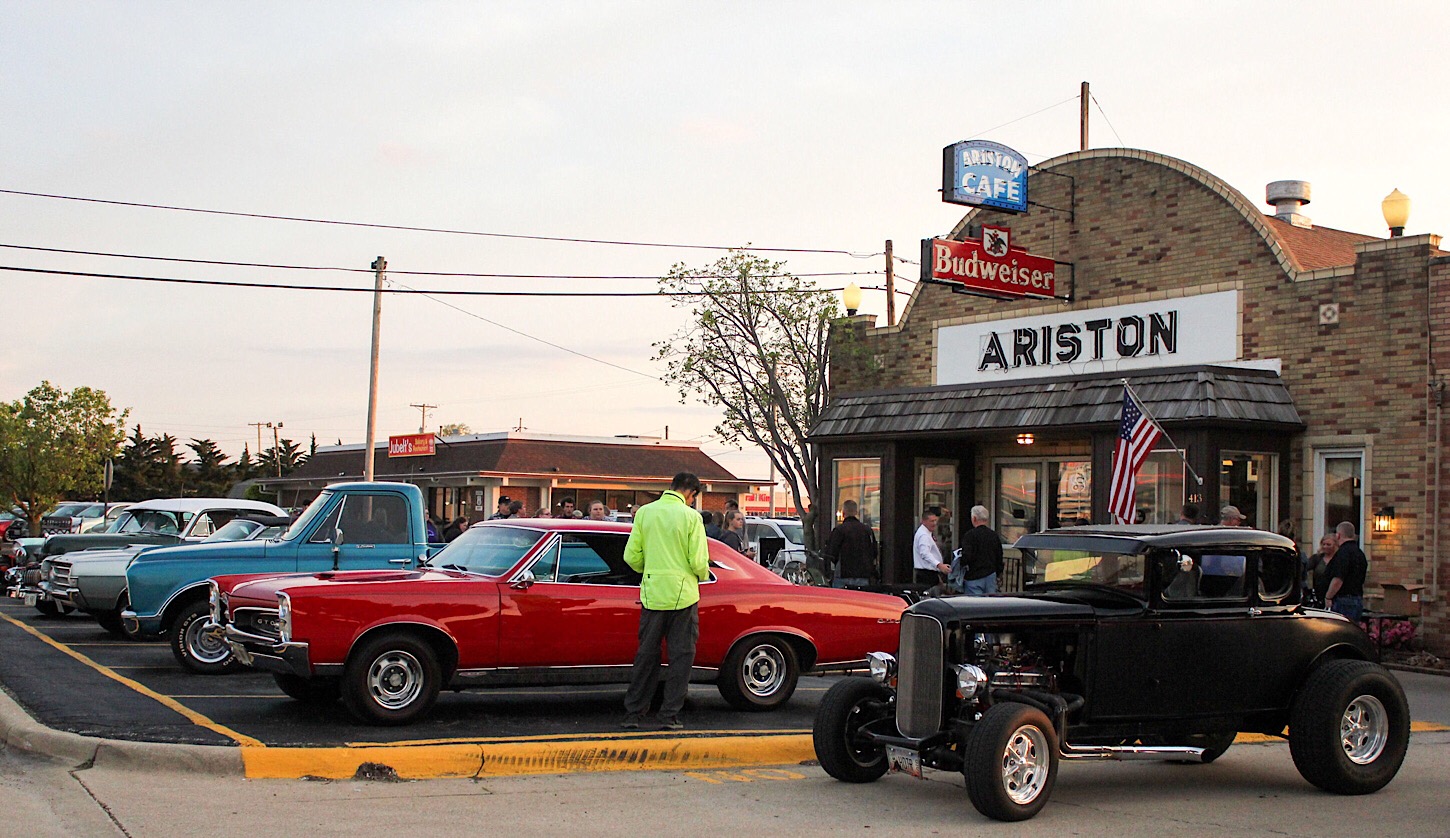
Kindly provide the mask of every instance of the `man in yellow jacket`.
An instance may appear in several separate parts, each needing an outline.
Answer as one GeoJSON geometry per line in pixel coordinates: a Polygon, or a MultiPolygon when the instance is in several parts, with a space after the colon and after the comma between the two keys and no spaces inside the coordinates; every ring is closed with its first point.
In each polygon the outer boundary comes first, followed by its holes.
{"type": "Polygon", "coordinates": [[[642,575],[639,644],[625,701],[624,729],[637,729],[653,695],[659,675],[662,639],[670,659],[659,717],[664,730],[677,730],[684,727],[679,718],[685,700],[698,637],[698,584],[709,579],[707,543],[701,515],[693,508],[701,487],[697,475],[683,471],[673,478],[671,488],[657,500],[638,508],[625,550],[625,562],[642,575]]]}

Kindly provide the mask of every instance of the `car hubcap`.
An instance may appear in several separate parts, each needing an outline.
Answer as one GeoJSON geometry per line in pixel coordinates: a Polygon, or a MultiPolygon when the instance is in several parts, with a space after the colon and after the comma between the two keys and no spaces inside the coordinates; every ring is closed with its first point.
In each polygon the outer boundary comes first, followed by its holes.
{"type": "Polygon", "coordinates": [[[1348,705],[1341,721],[1341,744],[1351,762],[1361,765],[1372,763],[1382,754],[1388,739],[1388,717],[1384,705],[1375,696],[1361,695],[1348,705]]]}
{"type": "Polygon", "coordinates": [[[1046,785],[1050,761],[1047,740],[1043,732],[1035,726],[1028,725],[1018,728],[1009,738],[1003,753],[1002,766],[1002,780],[1007,795],[1016,804],[1025,805],[1036,799],[1046,785]]]}
{"type": "Polygon", "coordinates": [[[231,654],[226,642],[210,633],[211,623],[203,619],[195,619],[187,626],[186,643],[193,658],[203,664],[217,664],[223,662],[231,654]]]}
{"type": "Polygon", "coordinates": [[[872,766],[882,758],[884,750],[859,736],[860,729],[874,718],[874,714],[869,711],[867,699],[853,705],[847,716],[845,728],[845,738],[848,751],[855,762],[863,766],[872,766]]]}
{"type": "Polygon", "coordinates": [[[417,698],[422,689],[423,669],[417,658],[407,652],[393,651],[379,656],[368,670],[368,691],[378,704],[388,709],[399,709],[407,706],[417,698]]]}
{"type": "Polygon", "coordinates": [[[785,661],[783,653],[772,645],[762,645],[753,649],[746,655],[743,665],[743,671],[746,687],[750,693],[758,697],[769,697],[779,690],[785,678],[785,661]]]}

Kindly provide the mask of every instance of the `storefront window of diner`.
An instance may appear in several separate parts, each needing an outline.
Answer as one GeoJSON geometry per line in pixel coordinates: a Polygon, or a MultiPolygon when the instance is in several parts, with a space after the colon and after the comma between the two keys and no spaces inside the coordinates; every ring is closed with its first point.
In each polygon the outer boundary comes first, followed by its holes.
{"type": "Polygon", "coordinates": [[[1277,523],[1274,492],[1278,456],[1272,454],[1241,452],[1223,452],[1221,458],[1220,483],[1220,504],[1236,506],[1244,516],[1244,526],[1273,531],[1277,523]]]}
{"type": "Polygon", "coordinates": [[[1010,543],[1025,534],[1047,529],[1091,523],[1092,473],[1090,460],[1030,460],[997,461],[995,465],[995,519],[997,532],[1010,543]]]}
{"type": "Polygon", "coordinates": [[[1364,452],[1360,449],[1336,449],[1317,451],[1315,475],[1314,539],[1321,537],[1342,522],[1354,523],[1364,544],[1363,493],[1364,452]]]}
{"type": "Polygon", "coordinates": [[[845,501],[852,500],[858,504],[861,521],[880,534],[881,466],[880,458],[833,459],[833,494],[834,500],[833,521],[838,524],[842,521],[841,506],[845,501]]]}
{"type": "Polygon", "coordinates": [[[1185,499],[1184,488],[1185,467],[1181,450],[1159,450],[1151,453],[1136,477],[1135,504],[1140,519],[1136,523],[1155,524],[1172,524],[1179,520],[1185,499]]]}

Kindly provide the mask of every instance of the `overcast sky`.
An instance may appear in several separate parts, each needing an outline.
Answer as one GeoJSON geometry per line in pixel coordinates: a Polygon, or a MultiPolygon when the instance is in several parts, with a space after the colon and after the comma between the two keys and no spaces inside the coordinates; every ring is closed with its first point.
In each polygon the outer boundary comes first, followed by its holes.
{"type": "MultiPolygon", "coordinates": [[[[1261,207],[1269,180],[1311,180],[1315,224],[1381,235],[1380,199],[1397,187],[1415,201],[1407,233],[1450,233],[1450,120],[1445,115],[1447,17],[1444,3],[780,3],[0,3],[0,189],[279,215],[538,236],[851,251],[855,255],[781,254],[794,273],[880,270],[884,239],[914,259],[920,238],[947,233],[963,212],[939,201],[941,147],[977,136],[1015,146],[1033,162],[1077,149],[1079,82],[1093,85],[1092,145],[1144,148],[1188,160],[1225,179],[1261,207]]],[[[102,388],[148,432],[214,439],[234,456],[257,437],[248,422],[283,421],[288,438],[361,442],[366,422],[370,295],[169,285],[0,271],[0,297],[10,318],[0,340],[0,399],[13,401],[40,382],[102,388]]],[[[421,401],[439,405],[429,424],[463,422],[479,433],[523,426],[537,433],[693,437],[740,477],[764,476],[765,458],[708,441],[718,410],[681,404],[658,380],[651,347],[681,323],[665,299],[427,298],[390,296],[384,300],[379,435],[417,431],[421,401]]],[[[195,259],[363,268],[382,254],[393,271],[659,276],[677,262],[706,265],[718,251],[545,242],[237,218],[0,194],[0,244],[195,259]]],[[[56,254],[0,246],[0,265],[133,275],[371,287],[368,274],[228,267],[56,254]]],[[[653,280],[392,277],[414,288],[646,291],[653,280]]],[[[863,310],[884,313],[883,295],[867,291],[863,310]]]]}

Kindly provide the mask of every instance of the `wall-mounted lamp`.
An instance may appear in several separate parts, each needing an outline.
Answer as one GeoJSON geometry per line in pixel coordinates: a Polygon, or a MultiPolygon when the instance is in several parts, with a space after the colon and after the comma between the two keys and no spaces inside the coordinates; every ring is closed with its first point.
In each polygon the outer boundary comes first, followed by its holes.
{"type": "Polygon", "coordinates": [[[1030,433],[1023,433],[1016,436],[1016,442],[1020,445],[1033,445],[1035,442],[1035,436],[1030,433]]]}
{"type": "Polygon", "coordinates": [[[842,301],[848,316],[855,316],[860,306],[861,300],[861,288],[853,280],[844,287],[842,294],[842,301]]]}
{"type": "Polygon", "coordinates": [[[1394,533],[1395,527],[1396,513],[1394,507],[1388,506],[1384,506],[1374,514],[1373,527],[1375,533],[1380,534],[1394,533]]]}
{"type": "Polygon", "coordinates": [[[1396,189],[1382,200],[1382,213],[1390,232],[1391,237],[1402,237],[1409,215],[1411,206],[1410,198],[1396,189]]]}

